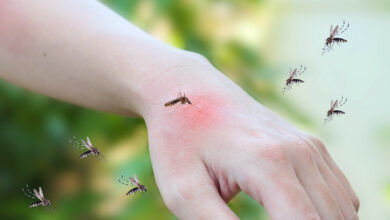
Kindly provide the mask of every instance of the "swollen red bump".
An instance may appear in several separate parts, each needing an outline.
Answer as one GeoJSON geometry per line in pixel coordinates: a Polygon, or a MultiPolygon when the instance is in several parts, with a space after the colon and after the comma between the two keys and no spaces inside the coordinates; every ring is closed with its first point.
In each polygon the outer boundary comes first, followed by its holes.
{"type": "Polygon", "coordinates": [[[200,94],[202,95],[187,96],[192,104],[179,104],[174,108],[177,108],[174,113],[171,117],[174,117],[175,124],[177,124],[181,129],[185,129],[187,131],[195,131],[199,129],[205,129],[220,125],[223,120],[227,120],[224,117],[224,113],[226,112],[225,105],[225,100],[217,94],[200,94]]]}

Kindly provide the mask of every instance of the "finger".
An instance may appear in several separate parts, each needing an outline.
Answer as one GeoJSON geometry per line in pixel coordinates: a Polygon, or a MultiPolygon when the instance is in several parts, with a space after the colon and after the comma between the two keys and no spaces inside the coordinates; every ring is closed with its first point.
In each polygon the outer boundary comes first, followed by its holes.
{"type": "Polygon", "coordinates": [[[308,194],[312,202],[323,220],[327,219],[331,220],[336,219],[343,219],[343,215],[335,196],[325,180],[321,174],[316,162],[313,157],[314,156],[309,147],[298,148],[298,146],[294,152],[294,166],[296,174],[300,182],[308,194]]]}
{"type": "Polygon", "coordinates": [[[360,203],[358,198],[356,194],[352,188],[350,183],[331,157],[328,152],[325,146],[322,142],[315,138],[311,138],[311,142],[314,143],[318,150],[322,155],[323,158],[325,162],[344,187],[349,195],[354,205],[355,210],[358,211],[360,206],[360,203]]]}
{"type": "Polygon", "coordinates": [[[338,179],[329,168],[322,159],[317,163],[320,171],[325,180],[333,193],[338,204],[343,214],[345,220],[354,220],[358,219],[358,216],[354,206],[350,197],[345,188],[346,187],[343,187],[338,179]]]}
{"type": "Polygon", "coordinates": [[[295,175],[291,166],[283,162],[281,164],[277,162],[271,162],[270,164],[261,164],[256,164],[248,167],[247,171],[244,172],[245,179],[238,177],[239,181],[238,183],[241,189],[265,207],[271,219],[279,220],[290,219],[320,219],[319,215],[302,186],[295,175]]]}
{"type": "Polygon", "coordinates": [[[219,194],[215,185],[206,171],[206,169],[197,170],[191,168],[191,172],[174,179],[174,184],[172,184],[167,193],[163,193],[163,197],[170,210],[180,219],[200,219],[235,220],[239,218],[233,213],[219,194]]]}

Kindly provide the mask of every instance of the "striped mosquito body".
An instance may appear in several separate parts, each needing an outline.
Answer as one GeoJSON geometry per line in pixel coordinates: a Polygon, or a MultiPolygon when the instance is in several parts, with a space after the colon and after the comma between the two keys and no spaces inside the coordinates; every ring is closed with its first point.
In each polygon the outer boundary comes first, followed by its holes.
{"type": "Polygon", "coordinates": [[[293,84],[300,84],[304,83],[304,81],[300,79],[294,77],[300,76],[304,71],[305,73],[306,69],[307,68],[301,65],[299,69],[297,68],[293,69],[290,69],[289,77],[286,81],[285,83],[284,92],[287,90],[291,89],[293,84]]]}
{"type": "Polygon", "coordinates": [[[124,178],[123,174],[122,176],[121,174],[121,179],[116,180],[120,183],[120,184],[128,186],[134,186],[126,193],[126,197],[128,195],[134,194],[138,192],[147,192],[147,189],[145,185],[140,184],[140,183],[136,175],[137,174],[134,174],[134,178],[130,177],[129,178],[129,179],[124,178]]]}
{"type": "Polygon", "coordinates": [[[337,43],[345,43],[348,41],[342,38],[334,38],[333,41],[337,43]]]}
{"type": "Polygon", "coordinates": [[[334,43],[340,44],[341,43],[346,43],[347,41],[347,40],[336,36],[341,34],[345,32],[349,27],[349,22],[347,25],[345,21],[343,21],[343,23],[341,27],[338,26],[340,25],[336,25],[333,29],[333,25],[331,25],[330,30],[330,35],[326,40],[325,45],[323,49],[323,54],[333,48],[334,43]]]}
{"type": "Polygon", "coordinates": [[[325,123],[331,121],[333,119],[334,115],[341,115],[346,114],[345,112],[337,109],[335,108],[339,108],[341,107],[347,102],[347,98],[341,97],[341,99],[339,100],[334,100],[336,101],[331,100],[330,108],[327,112],[327,117],[326,115],[325,123]]]}
{"type": "Polygon", "coordinates": [[[180,94],[182,93],[179,93],[179,97],[164,104],[165,107],[169,107],[175,105],[180,102],[180,103],[184,105],[184,104],[188,103],[188,104],[192,105],[192,104],[189,99],[184,95],[186,94],[182,95],[180,94]]]}
{"type": "Polygon", "coordinates": [[[126,195],[135,194],[137,192],[141,191],[139,187],[134,187],[133,189],[129,190],[126,194],[126,195]]]}
{"type": "Polygon", "coordinates": [[[69,142],[73,145],[73,147],[80,149],[85,148],[89,150],[85,152],[80,155],[80,159],[86,158],[92,156],[97,156],[99,160],[101,158],[105,159],[105,157],[100,155],[102,154],[100,152],[97,148],[93,146],[91,141],[89,137],[86,138],[86,141],[82,139],[81,141],[82,145],[75,137],[69,142]]]}
{"type": "Polygon", "coordinates": [[[38,206],[42,206],[43,204],[43,202],[42,201],[38,201],[29,206],[29,208],[33,208],[38,206]]]}
{"type": "Polygon", "coordinates": [[[32,208],[40,206],[47,207],[51,205],[50,200],[49,200],[45,198],[41,187],[39,187],[39,190],[33,189],[34,193],[30,190],[28,185],[26,185],[26,188],[22,188],[23,193],[28,197],[32,199],[36,199],[39,200],[35,202],[28,207],[32,208]]]}

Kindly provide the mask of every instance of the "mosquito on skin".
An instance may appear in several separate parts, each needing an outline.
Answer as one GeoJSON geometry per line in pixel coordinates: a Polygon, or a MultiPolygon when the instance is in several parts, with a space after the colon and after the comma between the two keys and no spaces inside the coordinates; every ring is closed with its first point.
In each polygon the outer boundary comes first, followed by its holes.
{"type": "Polygon", "coordinates": [[[334,100],[336,101],[331,100],[330,108],[327,112],[327,115],[325,119],[324,124],[331,121],[333,119],[334,115],[338,115],[347,114],[343,111],[335,109],[341,107],[347,102],[347,98],[341,97],[340,101],[338,100],[334,100]]]}
{"type": "Polygon", "coordinates": [[[192,105],[192,104],[188,98],[188,97],[185,96],[185,94],[183,95],[182,96],[180,91],[179,93],[179,97],[168,102],[163,105],[166,107],[172,106],[180,102],[182,105],[183,103],[183,105],[188,103],[188,104],[192,105]]]}
{"type": "Polygon", "coordinates": [[[333,25],[330,26],[330,35],[326,40],[322,55],[326,52],[327,52],[331,49],[333,49],[333,44],[336,42],[338,44],[347,42],[347,40],[336,36],[341,34],[345,32],[349,27],[349,22],[347,25],[345,21],[343,21],[343,23],[341,27],[339,29],[339,25],[336,25],[333,30],[333,25]]]}
{"type": "Polygon", "coordinates": [[[51,205],[50,200],[49,200],[45,198],[41,187],[39,187],[39,191],[35,189],[33,189],[34,193],[31,192],[28,185],[26,185],[26,189],[24,188],[22,188],[22,190],[25,195],[26,196],[32,199],[37,199],[39,200],[35,202],[28,207],[33,208],[39,206],[48,207],[51,205]]]}
{"type": "Polygon", "coordinates": [[[140,182],[138,179],[136,174],[134,174],[134,178],[130,177],[127,180],[122,174],[120,180],[118,177],[117,181],[121,184],[127,186],[135,186],[129,190],[126,194],[126,196],[131,194],[135,194],[137,192],[147,192],[147,189],[145,185],[140,184],[140,182]]]}
{"type": "Polygon", "coordinates": [[[298,71],[298,68],[293,69],[295,70],[290,69],[289,77],[286,81],[285,83],[285,87],[283,89],[283,93],[285,93],[285,91],[291,89],[293,84],[297,84],[304,83],[304,81],[300,79],[294,78],[298,76],[299,76],[304,72],[306,71],[306,67],[305,67],[301,65],[298,71]]]}
{"type": "Polygon", "coordinates": [[[102,159],[101,158],[105,161],[106,161],[105,157],[101,155],[100,151],[95,147],[93,145],[89,137],[86,138],[86,141],[82,139],[81,138],[82,146],[80,143],[76,138],[74,135],[73,139],[70,140],[70,144],[72,144],[72,146],[76,148],[81,149],[84,147],[88,149],[88,150],[80,155],[80,159],[86,158],[90,156],[97,156],[98,159],[102,159]]]}
{"type": "MultiPolygon", "coordinates": [[[[179,96],[175,99],[169,101],[164,104],[164,107],[168,108],[180,103],[181,105],[185,105],[188,104],[193,107],[195,107],[199,112],[199,108],[191,102],[189,98],[184,94],[182,96],[181,92],[179,92],[179,96]]],[[[170,115],[178,109],[174,109],[169,115],[170,115]]]]}

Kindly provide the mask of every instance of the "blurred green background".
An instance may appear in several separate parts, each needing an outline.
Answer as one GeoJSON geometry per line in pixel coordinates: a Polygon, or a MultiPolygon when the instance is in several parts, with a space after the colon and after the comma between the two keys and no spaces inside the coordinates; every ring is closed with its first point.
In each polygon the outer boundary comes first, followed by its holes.
{"type": "MultiPolygon", "coordinates": [[[[390,85],[390,61],[390,2],[386,0],[277,0],[273,1],[259,0],[105,0],[103,2],[136,25],[159,39],[175,46],[203,54],[217,67],[264,105],[286,118],[298,127],[323,139],[333,157],[351,182],[361,201],[360,219],[390,219],[390,85]],[[321,57],[321,49],[331,24],[341,23],[344,19],[351,23],[351,28],[343,35],[350,41],[342,47],[336,46],[334,51],[321,57]],[[337,98],[343,95],[349,100],[344,109],[348,114],[324,126],[323,119],[331,98],[337,98]],[[290,68],[305,64],[309,68],[302,77],[306,83],[282,95],[283,84],[290,68]]],[[[0,81],[0,219],[114,219],[176,219],[163,204],[155,183],[148,153],[146,127],[143,120],[126,118],[94,111],[57,101],[0,81]],[[77,159],[82,151],[72,148],[68,141],[74,135],[80,138],[90,137],[108,159],[108,164],[94,159],[84,160],[77,159]],[[54,211],[47,212],[40,208],[32,209],[26,208],[33,202],[24,196],[21,189],[26,184],[35,187],[42,186],[45,194],[52,202],[54,211]],[[122,174],[130,176],[135,172],[151,193],[125,197],[128,188],[117,183],[116,179],[122,174]]],[[[266,211],[246,195],[240,194],[228,205],[243,219],[267,219],[266,211]]]]}

